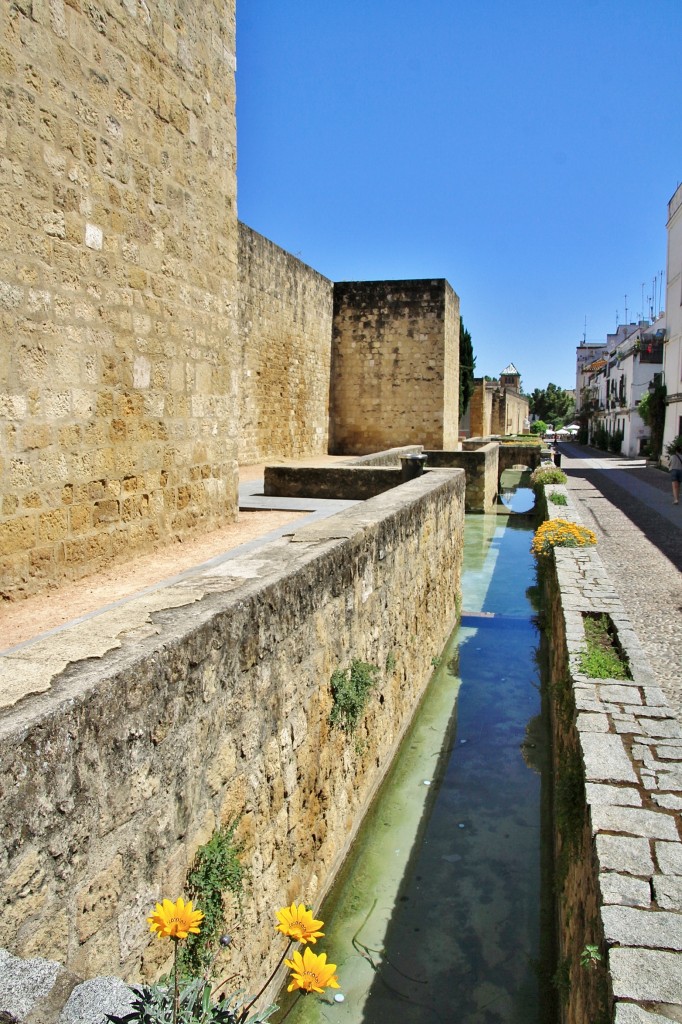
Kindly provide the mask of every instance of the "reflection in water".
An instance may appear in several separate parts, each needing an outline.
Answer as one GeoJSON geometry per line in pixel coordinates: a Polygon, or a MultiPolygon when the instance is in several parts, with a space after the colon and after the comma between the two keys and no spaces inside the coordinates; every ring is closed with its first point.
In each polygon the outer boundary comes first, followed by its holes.
{"type": "Polygon", "coordinates": [[[526,467],[517,466],[503,471],[500,478],[500,501],[511,511],[518,513],[524,513],[533,509],[535,504],[535,497],[530,482],[531,471],[526,467]]]}
{"type": "Polygon", "coordinates": [[[554,1019],[551,1001],[539,980],[547,953],[541,922],[540,894],[542,875],[540,810],[547,769],[547,746],[534,653],[538,637],[526,591],[534,576],[529,527],[513,517],[468,516],[463,584],[465,613],[454,643],[445,653],[412,730],[321,915],[326,922],[324,948],[338,969],[345,1002],[309,997],[300,1000],[288,1020],[421,1024],[437,1021],[460,1024],[541,1024],[554,1019]]]}

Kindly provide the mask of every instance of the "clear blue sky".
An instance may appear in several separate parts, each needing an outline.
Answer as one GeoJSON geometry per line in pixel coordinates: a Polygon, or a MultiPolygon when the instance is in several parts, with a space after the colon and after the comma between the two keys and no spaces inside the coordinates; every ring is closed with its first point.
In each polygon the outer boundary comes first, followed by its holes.
{"type": "Polygon", "coordinates": [[[587,340],[600,340],[626,317],[624,295],[628,294],[628,321],[641,312],[644,282],[646,314],[654,276],[665,270],[667,203],[682,178],[682,0],[262,0],[237,0],[238,213],[243,221],[333,280],[446,277],[460,297],[462,316],[472,335],[478,374],[496,375],[511,360],[517,365],[527,392],[552,382],[569,389],[575,384],[575,350],[587,322],[587,340]]]}

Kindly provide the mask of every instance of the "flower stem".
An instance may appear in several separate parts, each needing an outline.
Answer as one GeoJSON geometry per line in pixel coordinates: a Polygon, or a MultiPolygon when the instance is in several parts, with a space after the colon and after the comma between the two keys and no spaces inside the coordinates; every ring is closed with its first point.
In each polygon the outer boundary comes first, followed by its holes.
{"type": "Polygon", "coordinates": [[[178,967],[178,942],[177,938],[173,937],[174,947],[174,965],[173,969],[174,977],[173,1019],[173,1024],[177,1024],[177,1021],[179,1009],[179,990],[178,967]]]}

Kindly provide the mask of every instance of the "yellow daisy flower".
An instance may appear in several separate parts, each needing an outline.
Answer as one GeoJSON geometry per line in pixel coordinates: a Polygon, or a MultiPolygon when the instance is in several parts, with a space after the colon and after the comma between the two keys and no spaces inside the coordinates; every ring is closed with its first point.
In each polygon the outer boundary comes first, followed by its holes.
{"type": "Polygon", "coordinates": [[[311,911],[302,902],[298,907],[294,903],[289,907],[282,908],[275,913],[279,923],[275,928],[292,940],[304,943],[310,942],[314,944],[324,933],[318,930],[323,925],[323,921],[314,919],[311,911]]]}
{"type": "Polygon", "coordinates": [[[291,982],[288,987],[289,992],[300,989],[308,993],[312,992],[323,993],[326,987],[339,988],[338,980],[335,974],[336,965],[326,963],[326,953],[317,954],[307,947],[302,956],[299,951],[295,951],[291,960],[285,960],[285,965],[292,970],[291,982]]]}
{"type": "Polygon", "coordinates": [[[156,933],[159,938],[168,937],[175,939],[186,939],[190,933],[196,934],[200,932],[200,924],[204,917],[202,910],[193,910],[191,901],[185,904],[183,898],[179,897],[175,903],[165,898],[162,905],[157,902],[155,912],[147,919],[152,933],[156,933]]]}

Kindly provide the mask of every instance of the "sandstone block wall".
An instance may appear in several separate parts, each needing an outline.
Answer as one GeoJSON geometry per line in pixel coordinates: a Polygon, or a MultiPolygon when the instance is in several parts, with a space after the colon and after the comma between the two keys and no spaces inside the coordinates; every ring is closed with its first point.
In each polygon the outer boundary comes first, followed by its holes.
{"type": "Polygon", "coordinates": [[[0,713],[0,900],[3,909],[3,943],[16,955],[54,957],[78,975],[118,974],[130,980],[160,973],[169,945],[150,939],[145,919],[157,898],[180,895],[193,854],[219,824],[241,813],[240,833],[252,882],[241,918],[230,919],[230,970],[263,977],[281,948],[273,941],[273,910],[294,900],[317,904],[331,880],[430,675],[432,657],[439,654],[456,620],[463,542],[464,473],[454,470],[430,473],[202,575],[104,613],[100,617],[0,659],[0,693],[6,702],[19,670],[44,692],[10,701],[0,713]],[[378,666],[378,680],[364,719],[353,736],[329,727],[331,674],[356,658],[378,666]]]}
{"type": "Polygon", "coordinates": [[[427,467],[432,468],[450,467],[464,469],[466,477],[465,512],[484,513],[492,512],[498,497],[498,487],[500,471],[498,466],[500,446],[496,441],[459,451],[427,451],[427,467]]]}
{"type": "Polygon", "coordinates": [[[236,515],[236,386],[238,363],[233,313],[237,294],[237,251],[233,2],[169,0],[162,5],[116,0],[106,3],[19,1],[0,4],[0,67],[3,100],[0,113],[0,590],[5,598],[29,593],[53,581],[90,571],[110,560],[236,515]]]}
{"type": "Polygon", "coordinates": [[[329,425],[329,386],[333,301],[333,283],[241,222],[239,228],[239,311],[241,362],[239,385],[239,460],[241,464],[256,463],[273,456],[288,458],[327,454],[329,425]]]}
{"type": "Polygon", "coordinates": [[[420,444],[430,448],[456,448],[458,438],[459,314],[459,299],[446,280],[426,280],[335,283],[334,289],[334,316],[331,379],[331,451],[342,454],[362,454],[397,445],[420,444]]]}
{"type": "Polygon", "coordinates": [[[501,390],[497,381],[489,382],[481,378],[475,380],[475,387],[469,407],[469,417],[470,437],[485,437],[493,435],[521,434],[528,431],[524,429],[524,421],[529,415],[528,399],[517,392],[508,388],[501,390]]]}
{"type": "Polygon", "coordinates": [[[469,412],[469,419],[470,425],[469,436],[473,438],[486,437],[492,435],[492,392],[486,388],[486,383],[483,378],[475,380],[475,387],[470,401],[469,412]]]}
{"type": "Polygon", "coordinates": [[[524,425],[529,416],[529,403],[528,399],[520,394],[506,389],[504,399],[504,430],[500,433],[509,434],[518,434],[529,433],[529,427],[524,425]]]}

